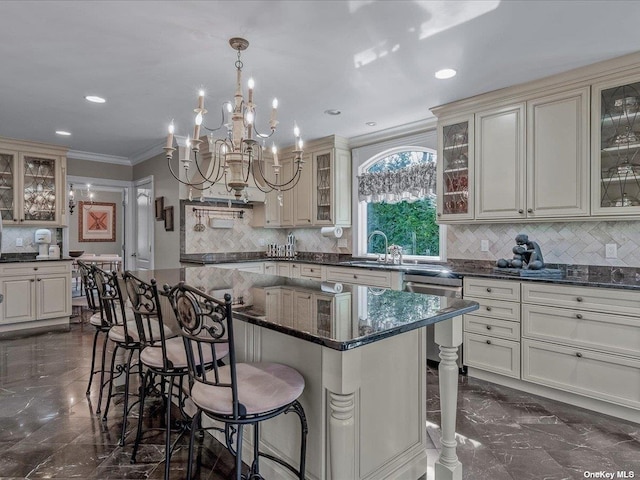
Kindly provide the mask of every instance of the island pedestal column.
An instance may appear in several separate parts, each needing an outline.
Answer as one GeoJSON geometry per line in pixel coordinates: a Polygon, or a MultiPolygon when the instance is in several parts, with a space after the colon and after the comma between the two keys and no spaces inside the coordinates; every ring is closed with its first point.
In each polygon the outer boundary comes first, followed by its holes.
{"type": "Polygon", "coordinates": [[[462,343],[462,316],[435,324],[435,341],[439,346],[440,350],[439,379],[441,415],[441,441],[442,447],[440,455],[435,465],[435,480],[462,480],[462,465],[457,456],[456,449],[457,443],[455,435],[458,382],[458,366],[456,361],[458,357],[458,348],[462,343]]]}

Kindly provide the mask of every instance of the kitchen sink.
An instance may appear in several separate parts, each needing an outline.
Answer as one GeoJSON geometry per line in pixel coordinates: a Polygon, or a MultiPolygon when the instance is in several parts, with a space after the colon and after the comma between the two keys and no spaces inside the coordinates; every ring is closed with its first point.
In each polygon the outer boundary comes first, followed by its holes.
{"type": "Polygon", "coordinates": [[[360,267],[381,269],[394,270],[406,272],[408,271],[441,273],[445,274],[449,272],[448,268],[444,266],[436,264],[414,264],[408,263],[398,264],[394,264],[379,262],[375,260],[351,260],[353,261],[342,262],[341,265],[347,265],[356,267],[360,267]]]}

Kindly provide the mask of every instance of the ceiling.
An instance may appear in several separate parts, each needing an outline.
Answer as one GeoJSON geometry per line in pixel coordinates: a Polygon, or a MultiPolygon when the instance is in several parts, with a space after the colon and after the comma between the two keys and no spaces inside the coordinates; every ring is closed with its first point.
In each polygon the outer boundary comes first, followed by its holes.
{"type": "Polygon", "coordinates": [[[504,0],[436,1],[148,1],[4,1],[0,1],[0,135],[63,145],[73,150],[134,161],[162,146],[168,124],[174,118],[178,135],[191,134],[198,89],[206,90],[205,105],[209,111],[204,124],[215,129],[220,123],[221,104],[234,94],[236,52],[228,44],[229,37],[242,36],[252,44],[242,55],[244,78],[255,77],[258,130],[267,130],[271,100],[275,96],[279,101],[277,144],[292,144],[292,124],[297,121],[305,140],[335,134],[350,138],[429,119],[430,107],[571,69],[638,50],[637,33],[640,2],[607,0],[525,1],[504,0]],[[435,80],[433,72],[445,67],[455,68],[459,74],[451,80],[435,80]],[[83,97],[92,93],[107,98],[105,105],[90,104],[83,97]],[[71,137],[56,136],[55,130],[70,130],[71,137]],[[340,116],[325,115],[327,109],[340,109],[340,116]]]}

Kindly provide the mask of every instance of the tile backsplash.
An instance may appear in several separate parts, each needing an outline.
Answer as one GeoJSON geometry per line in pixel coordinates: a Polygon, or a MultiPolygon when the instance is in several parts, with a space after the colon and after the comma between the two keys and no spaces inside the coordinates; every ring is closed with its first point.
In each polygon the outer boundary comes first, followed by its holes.
{"type": "Polygon", "coordinates": [[[640,222],[636,221],[594,222],[567,222],[520,224],[448,225],[447,230],[447,259],[456,259],[496,260],[500,258],[512,258],[512,248],[515,244],[515,237],[520,233],[528,234],[530,240],[535,241],[540,245],[546,263],[640,267],[640,222]],[[613,259],[604,257],[606,244],[617,244],[617,258],[613,259]],[[481,252],[481,240],[488,240],[489,252],[481,252]]]}
{"type": "MultiPolygon", "coordinates": [[[[2,253],[32,253],[38,251],[38,244],[34,244],[35,234],[36,230],[43,227],[7,227],[5,226],[3,230],[1,250],[2,253]],[[16,246],[16,240],[21,238],[23,242],[23,246],[21,247],[16,246]]],[[[61,245],[62,239],[62,233],[61,229],[52,228],[48,229],[52,232],[52,241],[61,245]]]]}
{"type": "Polygon", "coordinates": [[[254,213],[253,208],[244,208],[243,218],[234,219],[231,228],[209,228],[206,218],[201,221],[205,226],[205,230],[198,232],[194,228],[198,221],[193,211],[193,206],[207,210],[207,206],[193,205],[186,205],[182,202],[185,209],[184,222],[184,249],[182,253],[191,254],[242,252],[266,252],[266,245],[270,243],[283,244],[287,242],[287,233],[292,233],[296,238],[296,248],[298,252],[337,253],[351,253],[351,229],[344,229],[343,239],[347,240],[348,248],[338,248],[336,239],[321,236],[319,228],[293,229],[270,229],[251,226],[254,213]]]}

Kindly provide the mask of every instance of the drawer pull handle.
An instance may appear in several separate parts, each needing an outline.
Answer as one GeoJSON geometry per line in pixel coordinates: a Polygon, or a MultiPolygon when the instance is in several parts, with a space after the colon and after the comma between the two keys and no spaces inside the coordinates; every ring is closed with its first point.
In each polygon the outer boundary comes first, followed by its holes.
{"type": "Polygon", "coordinates": [[[576,318],[578,319],[582,319],[583,317],[583,315],[581,314],[576,314],[576,318]]]}
{"type": "Polygon", "coordinates": [[[491,287],[487,287],[486,290],[486,291],[490,293],[492,291],[491,287]]]}
{"type": "Polygon", "coordinates": [[[576,355],[577,356],[575,357],[582,358],[582,354],[579,352],[577,352],[576,355]]]}
{"type": "Polygon", "coordinates": [[[491,306],[487,306],[486,309],[487,311],[491,311],[492,310],[491,306]]]}
{"type": "Polygon", "coordinates": [[[492,326],[491,328],[491,325],[486,325],[486,329],[489,330],[491,330],[492,326]]]}
{"type": "Polygon", "coordinates": [[[581,297],[577,297],[576,300],[578,302],[582,302],[583,300],[583,298],[581,297]]]}
{"type": "Polygon", "coordinates": [[[486,343],[489,345],[491,345],[492,341],[491,343],[491,340],[486,340],[486,343]]]}

